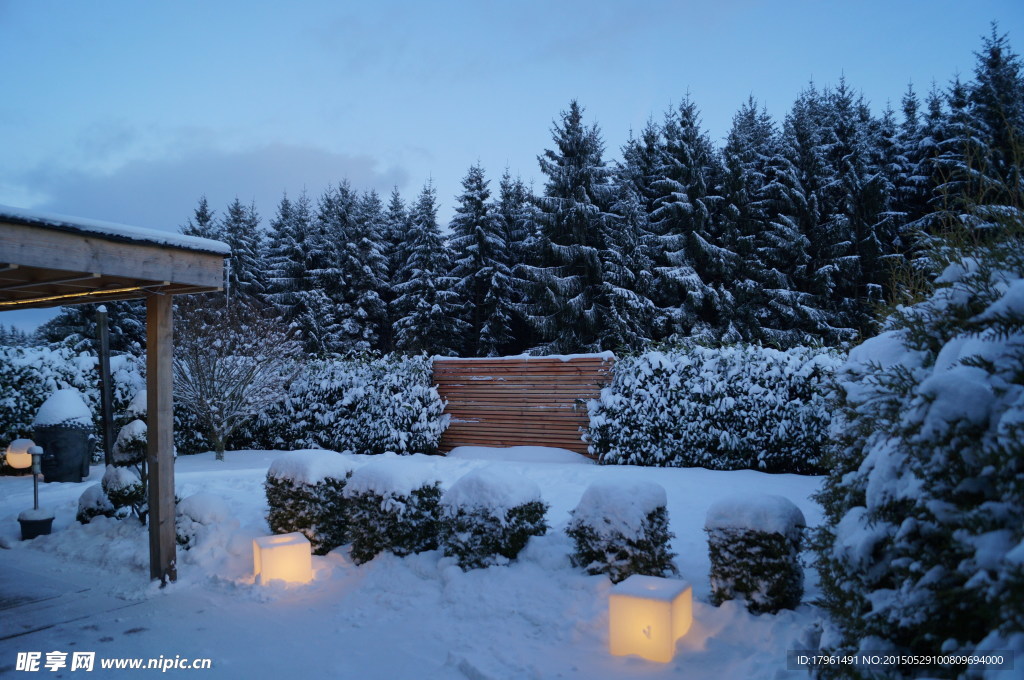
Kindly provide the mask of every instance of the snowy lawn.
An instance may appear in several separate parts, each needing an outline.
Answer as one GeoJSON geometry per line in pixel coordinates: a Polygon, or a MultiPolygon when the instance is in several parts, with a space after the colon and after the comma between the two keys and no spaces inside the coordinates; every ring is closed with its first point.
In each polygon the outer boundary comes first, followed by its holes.
{"type": "MultiPolygon", "coordinates": [[[[696,679],[806,677],[806,671],[786,671],[786,650],[802,647],[819,614],[811,605],[773,615],[752,616],[734,602],[716,608],[707,604],[709,559],[703,524],[709,505],[722,498],[747,493],[772,493],[792,499],[812,526],[821,521],[820,508],[809,499],[822,478],[735,471],[598,466],[565,450],[466,448],[446,457],[406,456],[407,465],[427,468],[448,487],[466,472],[488,465],[535,480],[550,506],[548,535],[532,540],[515,564],[465,572],[437,551],[401,558],[385,554],[358,568],[347,559],[344,548],[314,559],[315,581],[307,586],[254,586],[251,538],[267,534],[263,478],[277,451],[230,451],[220,463],[211,454],[178,458],[175,471],[179,498],[202,492],[222,498],[232,515],[190,551],[179,551],[179,582],[161,590],[149,582],[147,531],[132,520],[97,519],[85,527],[74,521],[78,498],[88,485],[99,481],[103,469],[94,467],[87,483],[40,485],[41,504],[55,510],[54,534],[28,542],[18,542],[17,514],[33,505],[29,477],[0,477],[0,547],[0,579],[7,565],[84,585],[130,606],[0,642],[0,672],[13,666],[16,651],[95,651],[99,657],[210,657],[214,664],[210,677],[495,678],[649,678],[685,676],[696,679]],[[680,641],[675,661],[664,664],[608,655],[607,576],[589,576],[569,564],[572,543],[562,531],[588,483],[608,479],[652,481],[666,487],[677,567],[695,589],[694,628],[680,641]]],[[[818,594],[814,572],[808,569],[805,602],[818,594]]],[[[375,458],[353,456],[358,466],[375,458]]]]}

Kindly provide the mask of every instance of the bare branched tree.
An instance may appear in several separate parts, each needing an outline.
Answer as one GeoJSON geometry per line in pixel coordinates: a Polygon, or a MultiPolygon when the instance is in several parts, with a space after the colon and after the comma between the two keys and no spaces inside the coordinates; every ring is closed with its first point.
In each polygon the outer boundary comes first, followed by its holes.
{"type": "Polygon", "coordinates": [[[234,299],[230,307],[213,310],[202,307],[200,300],[190,300],[178,306],[178,320],[175,331],[174,378],[175,398],[194,414],[215,450],[217,459],[222,460],[227,438],[240,426],[282,398],[297,369],[300,343],[290,338],[287,329],[253,305],[234,299]]]}

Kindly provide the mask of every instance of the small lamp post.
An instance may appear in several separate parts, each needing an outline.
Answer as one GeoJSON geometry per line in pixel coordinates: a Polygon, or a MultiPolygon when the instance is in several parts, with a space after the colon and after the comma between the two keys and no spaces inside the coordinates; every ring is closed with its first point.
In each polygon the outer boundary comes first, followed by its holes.
{"type": "Polygon", "coordinates": [[[39,497],[38,490],[39,476],[42,472],[41,466],[43,454],[42,448],[29,441],[30,446],[27,452],[31,457],[31,464],[33,476],[34,496],[34,506],[32,510],[26,510],[19,514],[18,519],[21,528],[22,540],[29,540],[41,535],[47,535],[51,533],[54,516],[52,512],[39,507],[39,497]]]}

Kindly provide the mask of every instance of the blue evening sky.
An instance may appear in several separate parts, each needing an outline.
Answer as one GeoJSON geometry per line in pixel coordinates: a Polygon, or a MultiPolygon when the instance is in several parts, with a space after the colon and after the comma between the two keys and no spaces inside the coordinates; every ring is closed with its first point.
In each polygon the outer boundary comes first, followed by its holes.
{"type": "MultiPolygon", "coordinates": [[[[441,218],[447,222],[467,167],[480,160],[495,185],[505,167],[542,187],[535,157],[550,145],[551,122],[576,97],[603,132],[607,156],[615,159],[628,135],[690,93],[716,143],[727,133],[733,113],[751,93],[779,120],[806,84],[833,85],[842,74],[880,111],[889,101],[896,109],[909,81],[923,96],[935,81],[942,88],[956,72],[970,78],[981,36],[996,19],[1018,53],[1024,51],[1024,3],[1019,0],[840,2],[722,0],[718,2],[574,1],[522,2],[79,2],[0,0],[0,203],[170,230],[185,222],[202,193],[219,212],[237,195],[269,221],[283,192],[317,195],[329,184],[347,177],[356,188],[378,190],[385,198],[395,184],[408,200],[431,178],[439,192],[441,218]]],[[[25,322],[0,312],[0,323],[25,322]]]]}

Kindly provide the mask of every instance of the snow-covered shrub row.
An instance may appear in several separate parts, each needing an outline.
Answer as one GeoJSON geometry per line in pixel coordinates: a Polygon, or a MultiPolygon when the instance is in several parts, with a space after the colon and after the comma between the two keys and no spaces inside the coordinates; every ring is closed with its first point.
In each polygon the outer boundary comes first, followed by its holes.
{"type": "Polygon", "coordinates": [[[442,498],[441,541],[446,556],[455,556],[462,570],[505,564],[516,558],[531,536],[544,535],[547,529],[545,518],[548,507],[541,498],[540,489],[534,482],[483,468],[465,475],[455,482],[442,498]]]}
{"type": "Polygon", "coordinates": [[[269,509],[267,519],[270,529],[276,534],[300,532],[310,541],[315,554],[322,555],[347,542],[349,513],[343,492],[354,468],[347,458],[331,451],[289,451],[277,457],[269,468],[265,484],[265,490],[269,509]]]}
{"type": "Polygon", "coordinates": [[[574,566],[585,568],[591,574],[608,574],[613,583],[617,583],[634,574],[657,576],[669,576],[677,573],[669,543],[674,536],[669,529],[666,493],[662,486],[649,482],[608,482],[594,482],[585,491],[579,503],[571,513],[572,517],[565,531],[574,540],[575,548],[570,560],[574,566]]]}
{"type": "MultiPolygon", "coordinates": [[[[38,410],[47,398],[59,389],[74,388],[82,393],[91,412],[94,425],[98,432],[100,415],[99,379],[96,356],[77,354],[63,344],[49,347],[0,347],[0,442],[8,442],[20,437],[31,438],[33,420],[38,410]]],[[[110,358],[113,387],[113,406],[115,414],[125,410],[138,391],[144,387],[143,361],[131,355],[121,355],[110,358]]]]}
{"type": "MultiPolygon", "coordinates": [[[[834,467],[818,499],[825,509],[826,523],[815,539],[825,605],[833,620],[823,635],[822,648],[833,653],[856,652],[862,645],[909,654],[964,654],[996,649],[1024,650],[1024,252],[1020,225],[1004,243],[990,237],[985,246],[954,254],[937,280],[935,291],[916,304],[897,308],[886,321],[881,334],[856,347],[838,375],[841,405],[834,429],[836,444],[829,463],[834,467]]],[[[954,677],[959,671],[948,667],[928,669],[936,677],[954,677]]]]}
{"type": "Polygon", "coordinates": [[[389,451],[400,453],[434,453],[450,417],[443,413],[444,404],[432,382],[431,360],[427,357],[388,355],[380,358],[332,359],[312,361],[305,365],[289,388],[281,403],[260,416],[257,421],[240,429],[231,439],[231,448],[318,448],[367,454],[377,454],[389,451]]]}
{"type": "Polygon", "coordinates": [[[715,469],[753,469],[771,472],[814,473],[822,472],[821,456],[828,438],[830,416],[827,401],[832,376],[842,359],[836,350],[799,347],[782,351],[750,344],[715,348],[693,346],[669,352],[653,352],[617,361],[611,385],[601,390],[600,398],[590,403],[589,449],[601,463],[681,467],[697,466],[715,469]]]}
{"type": "Polygon", "coordinates": [[[710,562],[711,603],[718,605],[727,600],[744,599],[748,610],[753,613],[775,613],[782,609],[796,609],[803,594],[803,567],[800,561],[802,536],[806,523],[802,512],[789,500],[780,496],[752,495],[722,500],[711,506],[706,516],[705,529],[708,535],[710,562]]]}
{"type": "Polygon", "coordinates": [[[344,495],[347,502],[349,528],[348,535],[351,545],[351,558],[357,564],[364,564],[385,550],[401,557],[438,548],[440,501],[442,494],[440,481],[424,479],[420,471],[391,458],[371,463],[355,471],[344,489],[344,495]]]}

